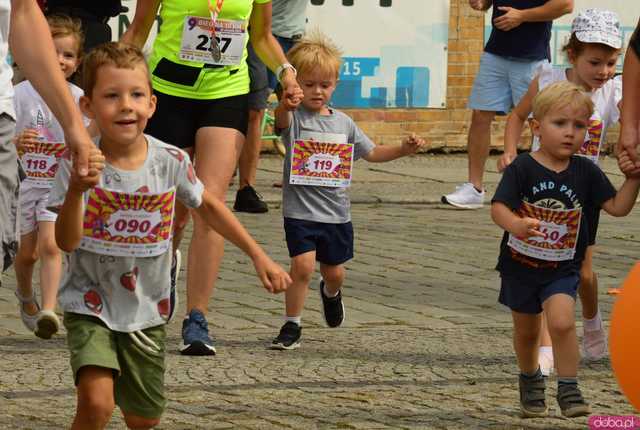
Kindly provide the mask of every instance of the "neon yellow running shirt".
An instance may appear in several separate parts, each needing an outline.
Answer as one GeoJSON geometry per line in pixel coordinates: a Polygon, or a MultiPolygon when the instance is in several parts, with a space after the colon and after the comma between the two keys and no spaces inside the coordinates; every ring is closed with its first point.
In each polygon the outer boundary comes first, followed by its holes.
{"type": "MultiPolygon", "coordinates": [[[[162,0],[160,8],[161,25],[160,30],[154,42],[152,54],[149,59],[149,67],[151,71],[153,88],[159,92],[180,97],[196,99],[215,99],[249,93],[249,80],[248,67],[246,63],[248,34],[244,39],[239,65],[231,65],[211,67],[202,62],[180,59],[180,53],[183,48],[183,39],[188,23],[188,17],[196,17],[208,20],[210,18],[207,0],[162,0]]],[[[225,0],[217,21],[241,21],[246,30],[254,3],[265,4],[272,0],[225,0]]]]}

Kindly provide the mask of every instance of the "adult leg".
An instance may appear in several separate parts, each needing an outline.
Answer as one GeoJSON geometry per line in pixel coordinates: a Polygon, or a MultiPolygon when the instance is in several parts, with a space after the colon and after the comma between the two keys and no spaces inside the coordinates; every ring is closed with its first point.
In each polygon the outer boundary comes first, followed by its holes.
{"type": "Polygon", "coordinates": [[[6,113],[0,115],[0,270],[0,274],[10,266],[14,258],[15,251],[17,247],[16,234],[16,219],[18,196],[19,176],[16,149],[12,141],[15,133],[15,121],[6,113]]]}
{"type": "Polygon", "coordinates": [[[262,129],[261,131],[262,119],[265,112],[263,109],[259,110],[250,109],[248,117],[248,127],[246,139],[241,152],[239,160],[239,187],[240,189],[248,185],[253,186],[256,181],[256,173],[260,154],[262,129]]]}
{"type": "Polygon", "coordinates": [[[76,414],[71,429],[76,430],[101,429],[105,428],[109,421],[115,407],[114,392],[113,370],[106,368],[95,366],[85,366],[78,371],[77,400],[77,407],[76,414]]]}
{"type": "MultiPolygon", "coordinates": [[[[198,130],[196,135],[195,158],[195,167],[196,173],[209,193],[224,203],[228,185],[239,156],[244,140],[244,135],[235,129],[216,127],[205,127],[198,130]]],[[[187,272],[187,314],[194,309],[206,314],[209,300],[213,292],[224,250],[224,239],[212,229],[198,216],[193,214],[194,226],[192,239],[190,245],[187,272]]]]}
{"type": "Polygon", "coordinates": [[[473,110],[471,124],[469,130],[467,145],[469,181],[478,191],[483,191],[483,177],[485,165],[489,155],[491,140],[491,125],[495,116],[495,112],[479,110],[473,110]]]}

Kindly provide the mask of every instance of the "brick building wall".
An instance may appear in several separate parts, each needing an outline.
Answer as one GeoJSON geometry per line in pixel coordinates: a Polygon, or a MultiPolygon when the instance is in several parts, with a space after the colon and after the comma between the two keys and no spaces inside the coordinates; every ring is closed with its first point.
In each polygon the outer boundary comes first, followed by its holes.
{"type": "MultiPolygon", "coordinates": [[[[440,151],[449,152],[466,151],[466,141],[472,112],[466,108],[468,99],[479,64],[484,42],[484,22],[485,14],[474,10],[470,7],[467,0],[450,0],[447,92],[446,109],[351,109],[345,110],[372,140],[378,144],[392,144],[399,143],[403,137],[412,132],[424,137],[428,142],[427,151],[440,151]]],[[[505,117],[497,117],[492,127],[492,148],[501,150],[503,145],[505,117]]],[[[610,147],[617,138],[617,130],[609,130],[607,138],[610,147]]],[[[528,148],[530,140],[528,128],[520,143],[520,147],[528,148]]]]}

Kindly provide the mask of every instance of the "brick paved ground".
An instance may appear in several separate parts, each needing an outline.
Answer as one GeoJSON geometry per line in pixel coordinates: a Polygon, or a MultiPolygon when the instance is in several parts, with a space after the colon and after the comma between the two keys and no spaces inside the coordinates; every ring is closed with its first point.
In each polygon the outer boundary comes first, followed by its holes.
{"type": "MultiPolygon", "coordinates": [[[[210,325],[217,339],[218,355],[212,358],[188,358],[178,355],[179,321],[170,324],[167,384],[169,403],[160,428],[167,429],[384,429],[585,429],[587,419],[566,420],[556,416],[555,381],[552,377],[547,397],[553,408],[551,418],[523,420],[518,417],[515,359],[512,352],[510,314],[496,303],[498,284],[494,270],[500,232],[490,221],[488,209],[470,212],[448,210],[434,203],[464,177],[465,158],[424,156],[382,165],[359,164],[353,189],[353,217],[356,233],[356,258],[349,263],[345,293],[347,320],[342,329],[323,328],[315,280],[303,318],[303,346],[295,352],[280,352],[265,349],[282,324],[283,296],[270,296],[258,287],[249,261],[229,246],[215,296],[210,305],[210,325]]],[[[57,429],[68,426],[74,413],[75,400],[63,335],[45,343],[28,334],[21,325],[11,289],[15,282],[9,273],[0,294],[0,429],[57,429]]],[[[604,316],[608,318],[613,299],[603,292],[618,285],[639,254],[640,218],[638,211],[622,221],[603,216],[596,259],[604,316]]],[[[259,189],[272,204],[267,215],[240,215],[241,220],[278,261],[287,264],[277,191],[269,186],[278,179],[279,159],[266,159],[261,166],[259,189]]],[[[585,365],[581,371],[582,387],[596,414],[628,415],[634,412],[619,391],[608,360],[585,365]]],[[[621,180],[608,160],[605,165],[616,183],[621,180]]],[[[123,423],[116,411],[111,428],[123,428],[123,423]]],[[[493,189],[499,176],[490,172],[488,188],[493,189]]],[[[184,300],[184,271],[180,282],[184,300]]]]}

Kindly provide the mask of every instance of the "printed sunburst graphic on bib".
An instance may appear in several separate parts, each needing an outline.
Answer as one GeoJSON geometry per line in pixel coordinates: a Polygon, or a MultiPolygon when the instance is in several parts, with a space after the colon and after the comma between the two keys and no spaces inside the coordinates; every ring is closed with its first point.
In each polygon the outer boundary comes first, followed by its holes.
{"type": "Polygon", "coordinates": [[[293,145],[291,156],[291,162],[290,183],[296,185],[311,185],[329,187],[348,187],[351,181],[353,162],[353,144],[345,143],[331,143],[308,140],[296,140],[293,145]]]}

